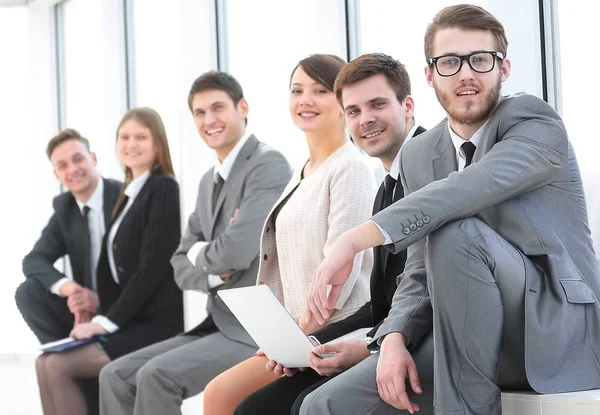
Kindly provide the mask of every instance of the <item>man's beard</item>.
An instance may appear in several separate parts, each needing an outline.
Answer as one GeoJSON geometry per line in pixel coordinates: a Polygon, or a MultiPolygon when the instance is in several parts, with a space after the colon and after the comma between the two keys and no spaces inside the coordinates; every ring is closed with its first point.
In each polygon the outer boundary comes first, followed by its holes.
{"type": "Polygon", "coordinates": [[[448,95],[437,88],[434,88],[436,96],[438,100],[447,113],[448,117],[450,120],[459,124],[476,124],[485,121],[491,114],[495,107],[500,95],[501,82],[499,80],[495,86],[485,95],[485,99],[481,107],[475,107],[473,102],[467,102],[462,109],[458,110],[452,108],[451,99],[448,95]]]}

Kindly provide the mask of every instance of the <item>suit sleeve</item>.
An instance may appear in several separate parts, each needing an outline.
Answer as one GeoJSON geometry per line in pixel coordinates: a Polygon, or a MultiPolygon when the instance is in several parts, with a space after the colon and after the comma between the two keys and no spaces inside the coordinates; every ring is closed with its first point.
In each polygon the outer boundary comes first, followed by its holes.
{"type": "MultiPolygon", "coordinates": [[[[365,163],[358,159],[349,160],[339,169],[335,172],[329,184],[330,203],[327,221],[328,228],[327,239],[323,248],[323,256],[326,256],[332,245],[342,233],[362,223],[371,215],[373,202],[376,192],[376,186],[373,174],[365,163]]],[[[363,265],[365,260],[372,264],[372,250],[365,250],[356,255],[350,275],[343,287],[335,309],[341,309],[350,296],[356,282],[361,276],[366,277],[363,265]]]]}
{"type": "MultiPolygon", "coordinates": [[[[188,259],[187,254],[194,244],[198,242],[202,242],[206,240],[202,232],[198,216],[195,209],[188,219],[188,223],[177,249],[171,259],[171,263],[173,267],[175,281],[181,290],[191,289],[199,289],[206,293],[207,281],[207,275],[203,279],[203,274],[195,269],[194,264],[188,259]],[[196,276],[194,279],[192,276],[196,276]]],[[[198,192],[196,204],[197,206],[205,196],[198,192]]]]}
{"type": "MultiPolygon", "coordinates": [[[[534,97],[527,96],[516,99],[501,111],[506,111],[497,126],[498,141],[481,160],[460,172],[453,172],[447,178],[433,182],[409,194],[399,201],[373,217],[374,221],[387,231],[394,243],[386,247],[395,253],[408,248],[407,264],[400,283],[394,295],[391,311],[377,332],[376,338],[380,338],[391,332],[401,332],[407,337],[409,345],[416,346],[432,327],[432,316],[431,303],[428,292],[425,265],[426,236],[448,222],[473,216],[482,211],[495,205],[515,198],[549,183],[554,179],[564,166],[568,151],[568,142],[566,132],[558,115],[544,102],[534,97]],[[407,232],[408,220],[416,217],[427,217],[429,223],[413,231],[407,232]]],[[[410,190],[409,173],[402,168],[405,158],[410,156],[403,150],[402,155],[401,172],[404,188],[410,190]]]]}
{"type": "Polygon", "coordinates": [[[58,221],[57,214],[54,213],[46,226],[43,230],[41,236],[35,244],[31,252],[24,257],[22,264],[22,269],[26,278],[32,278],[43,284],[49,290],[52,285],[66,276],[55,268],[54,263],[60,258],[67,254],[66,243],[58,221]]]}
{"type": "Polygon", "coordinates": [[[148,219],[145,228],[137,268],[115,302],[106,313],[106,317],[121,328],[139,313],[140,309],[149,301],[164,278],[172,278],[168,268],[171,266],[169,261],[178,244],[180,237],[180,209],[178,184],[171,177],[164,177],[154,182],[151,191],[151,196],[146,207],[148,219]]]}
{"type": "Polygon", "coordinates": [[[263,154],[261,159],[247,175],[244,193],[233,224],[229,225],[224,232],[201,249],[197,257],[195,266],[196,272],[193,279],[177,282],[182,289],[205,290],[207,286],[208,274],[214,275],[229,274],[249,269],[252,263],[259,253],[261,231],[265,220],[269,212],[283,191],[291,176],[291,172],[288,162],[279,152],[269,151],[263,154]]]}

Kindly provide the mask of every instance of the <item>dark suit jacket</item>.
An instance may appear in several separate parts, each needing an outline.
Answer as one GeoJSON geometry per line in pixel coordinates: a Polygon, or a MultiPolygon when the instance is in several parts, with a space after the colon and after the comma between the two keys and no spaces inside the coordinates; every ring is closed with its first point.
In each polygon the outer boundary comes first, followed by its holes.
{"type": "MultiPolygon", "coordinates": [[[[381,323],[387,316],[390,310],[393,296],[397,286],[398,278],[403,272],[407,256],[406,249],[395,254],[391,254],[388,250],[380,246],[374,248],[374,262],[370,282],[371,301],[366,303],[352,315],[343,320],[325,326],[313,334],[322,344],[358,329],[368,327],[375,327],[366,335],[372,337],[381,323]]],[[[373,207],[373,216],[383,208],[384,184],[382,183],[377,193],[373,207]]],[[[397,179],[394,195],[394,202],[401,199],[404,195],[401,181],[397,179]]],[[[419,126],[415,131],[413,137],[427,131],[419,126]]]]}
{"type": "MultiPolygon", "coordinates": [[[[25,256],[22,265],[23,272],[26,278],[32,278],[40,282],[48,289],[55,283],[66,276],[54,267],[54,263],[63,256],[68,255],[73,273],[74,280],[83,286],[83,247],[82,240],[84,233],[84,221],[76,201],[70,191],[56,196],[53,201],[54,213],[30,253],[25,256]]],[[[107,228],[110,224],[112,211],[118,198],[122,183],[108,179],[102,179],[104,183],[103,205],[105,224],[107,228]]]]}
{"type": "MultiPolygon", "coordinates": [[[[121,328],[127,325],[136,319],[152,318],[163,311],[176,309],[179,313],[183,306],[183,298],[173,279],[173,270],[169,261],[178,244],[181,232],[179,186],[173,178],[159,170],[155,170],[149,177],[121,222],[112,246],[106,247],[110,226],[106,232],[99,261],[97,281],[101,313],[121,328]],[[107,252],[108,248],[113,249],[119,284],[115,282],[111,273],[107,252]]],[[[124,202],[119,211],[126,207],[124,202]]]]}

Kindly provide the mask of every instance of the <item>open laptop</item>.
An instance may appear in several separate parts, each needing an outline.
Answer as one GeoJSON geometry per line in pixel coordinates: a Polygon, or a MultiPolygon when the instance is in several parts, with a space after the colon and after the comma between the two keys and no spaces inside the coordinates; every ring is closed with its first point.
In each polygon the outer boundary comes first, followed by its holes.
{"type": "Polygon", "coordinates": [[[310,366],[309,357],[314,348],[313,344],[266,285],[251,286],[218,291],[218,294],[253,339],[269,359],[276,361],[285,367],[292,368],[310,366]]]}

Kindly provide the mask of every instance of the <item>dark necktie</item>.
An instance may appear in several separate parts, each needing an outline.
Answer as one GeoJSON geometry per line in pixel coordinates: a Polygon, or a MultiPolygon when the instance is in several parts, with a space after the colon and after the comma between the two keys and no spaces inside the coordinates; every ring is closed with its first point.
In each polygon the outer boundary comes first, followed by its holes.
{"type": "Polygon", "coordinates": [[[474,144],[469,141],[467,141],[461,145],[461,147],[465,156],[465,168],[469,166],[472,162],[472,160],[476,147],[474,144]]]}
{"type": "Polygon", "coordinates": [[[217,173],[214,185],[212,203],[213,214],[214,213],[219,195],[224,184],[224,180],[221,175],[217,173]]]}
{"type": "Polygon", "coordinates": [[[84,222],[84,226],[83,228],[84,232],[83,239],[84,257],[83,272],[83,285],[87,288],[93,290],[92,272],[91,267],[91,236],[88,219],[90,208],[86,205],[85,205],[82,213],[84,222]]]}
{"type": "Polygon", "coordinates": [[[393,197],[394,191],[396,184],[396,180],[388,174],[385,178],[384,181],[384,199],[382,209],[386,208],[393,203],[393,197]]]}

